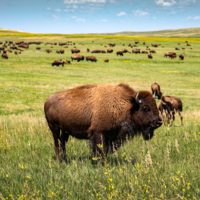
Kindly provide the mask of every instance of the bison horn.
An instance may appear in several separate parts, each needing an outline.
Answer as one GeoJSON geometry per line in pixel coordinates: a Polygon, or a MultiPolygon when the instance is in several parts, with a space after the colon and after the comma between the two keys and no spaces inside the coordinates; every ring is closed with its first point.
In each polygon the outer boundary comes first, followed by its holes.
{"type": "Polygon", "coordinates": [[[138,99],[139,91],[136,96],[136,99],[135,99],[138,104],[142,103],[142,101],[138,99]]]}
{"type": "Polygon", "coordinates": [[[162,104],[166,105],[166,103],[164,103],[161,99],[162,104]]]}
{"type": "Polygon", "coordinates": [[[173,99],[171,103],[172,105],[173,103],[173,99]]]}
{"type": "Polygon", "coordinates": [[[156,94],[155,90],[153,96],[155,99],[155,92],[156,94]]]}

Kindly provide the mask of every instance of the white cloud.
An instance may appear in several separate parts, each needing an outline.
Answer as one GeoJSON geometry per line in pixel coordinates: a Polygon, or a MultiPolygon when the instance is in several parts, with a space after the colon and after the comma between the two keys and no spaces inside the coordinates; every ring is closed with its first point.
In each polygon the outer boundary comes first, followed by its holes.
{"type": "Polygon", "coordinates": [[[64,0],[64,2],[62,3],[67,4],[77,4],[92,3],[106,3],[106,0],[64,0]]]}
{"type": "Polygon", "coordinates": [[[125,16],[127,14],[124,12],[120,12],[120,13],[116,15],[118,16],[125,16]]]}
{"type": "Polygon", "coordinates": [[[122,23],[127,23],[127,21],[121,20],[122,23]]]}
{"type": "Polygon", "coordinates": [[[133,10],[134,15],[139,16],[147,16],[149,14],[147,12],[143,11],[138,9],[138,10],[135,11],[133,10]]]}
{"type": "Polygon", "coordinates": [[[73,19],[74,19],[78,18],[75,16],[70,17],[73,19]]]}
{"type": "Polygon", "coordinates": [[[85,22],[87,21],[83,18],[79,18],[75,20],[78,22],[85,22]]]}
{"type": "Polygon", "coordinates": [[[158,5],[160,5],[166,7],[172,6],[172,5],[176,4],[176,1],[175,0],[171,0],[166,2],[163,0],[158,0],[154,2],[158,5]]]}
{"type": "Polygon", "coordinates": [[[61,9],[55,9],[56,12],[61,12],[61,9]]]}
{"type": "Polygon", "coordinates": [[[195,16],[197,17],[188,17],[187,19],[199,20],[200,18],[200,16],[195,16]]]}
{"type": "Polygon", "coordinates": [[[105,19],[99,19],[101,20],[96,20],[94,21],[106,22],[108,21],[105,19]]]}
{"type": "Polygon", "coordinates": [[[156,18],[157,17],[153,17],[154,21],[156,18]]]}
{"type": "Polygon", "coordinates": [[[58,16],[56,15],[51,15],[55,18],[58,18],[58,16]]]}
{"type": "Polygon", "coordinates": [[[169,13],[171,14],[176,14],[176,11],[172,11],[172,12],[169,13]]]}
{"type": "Polygon", "coordinates": [[[53,10],[49,7],[47,7],[47,10],[53,10]]]}

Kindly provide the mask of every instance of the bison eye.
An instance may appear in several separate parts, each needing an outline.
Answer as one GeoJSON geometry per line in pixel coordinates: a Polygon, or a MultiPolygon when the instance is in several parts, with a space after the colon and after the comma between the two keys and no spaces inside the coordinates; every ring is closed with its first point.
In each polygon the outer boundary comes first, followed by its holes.
{"type": "Polygon", "coordinates": [[[143,106],[142,109],[143,112],[147,112],[151,110],[150,109],[148,106],[143,106]]]}

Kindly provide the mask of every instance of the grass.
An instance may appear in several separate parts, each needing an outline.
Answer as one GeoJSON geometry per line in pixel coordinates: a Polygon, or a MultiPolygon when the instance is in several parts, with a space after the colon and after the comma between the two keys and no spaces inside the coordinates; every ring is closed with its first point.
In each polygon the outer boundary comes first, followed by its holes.
{"type": "Polygon", "coordinates": [[[52,67],[51,63],[56,59],[69,60],[71,55],[70,49],[74,46],[66,48],[55,46],[50,54],[45,53],[45,49],[50,48],[52,45],[43,45],[47,42],[61,42],[72,40],[81,51],[82,56],[92,55],[86,52],[86,48],[95,49],[108,49],[103,46],[111,42],[115,43],[114,52],[125,48],[131,50],[128,44],[133,44],[136,39],[119,37],[76,37],[72,38],[65,36],[32,37],[12,36],[1,37],[0,41],[10,40],[17,41],[22,40],[27,41],[42,41],[41,50],[36,51],[36,45],[32,45],[20,55],[8,54],[9,60],[0,59],[0,96],[0,181],[0,199],[7,199],[143,199],[200,199],[200,159],[199,155],[200,129],[200,89],[200,66],[200,46],[199,41],[193,38],[181,38],[181,46],[176,45],[179,38],[162,39],[158,38],[138,38],[142,41],[146,41],[146,45],[138,44],[138,48],[145,50],[147,45],[152,49],[155,49],[157,53],[153,55],[153,59],[149,60],[146,55],[125,54],[121,58],[114,53],[110,54],[94,54],[97,58],[97,63],[75,61],[63,67],[52,67]],[[166,95],[172,95],[180,97],[183,101],[184,127],[180,127],[181,122],[178,114],[173,127],[163,126],[156,131],[152,141],[145,142],[141,137],[136,137],[126,143],[113,154],[109,154],[107,158],[103,163],[93,158],[88,141],[70,138],[67,144],[66,155],[70,164],[56,163],[52,135],[46,123],[43,108],[44,102],[50,94],[84,84],[94,83],[117,84],[121,82],[127,83],[136,90],[150,90],[151,83],[156,82],[160,84],[162,92],[166,95]],[[185,52],[185,60],[163,58],[164,52],[174,51],[175,47],[185,47],[186,50],[175,51],[179,54],[185,52]],[[157,48],[151,48],[151,43],[156,43],[160,41],[161,45],[157,48]],[[61,49],[65,50],[65,55],[59,55],[54,52],[61,49]],[[191,42],[193,50],[186,46],[185,40],[191,42]],[[103,63],[104,58],[109,58],[109,63],[103,63]],[[84,46],[78,44],[83,42],[84,46]]]}

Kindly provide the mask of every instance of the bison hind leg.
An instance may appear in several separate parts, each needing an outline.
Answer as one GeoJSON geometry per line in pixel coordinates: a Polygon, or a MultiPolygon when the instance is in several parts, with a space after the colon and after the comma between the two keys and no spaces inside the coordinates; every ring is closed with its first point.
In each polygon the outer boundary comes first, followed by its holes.
{"type": "Polygon", "coordinates": [[[61,149],[62,158],[63,162],[65,162],[67,165],[66,152],[66,144],[68,140],[69,136],[69,134],[63,130],[62,131],[62,132],[60,140],[61,144],[60,143],[61,149]]]}

